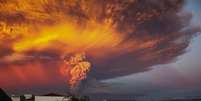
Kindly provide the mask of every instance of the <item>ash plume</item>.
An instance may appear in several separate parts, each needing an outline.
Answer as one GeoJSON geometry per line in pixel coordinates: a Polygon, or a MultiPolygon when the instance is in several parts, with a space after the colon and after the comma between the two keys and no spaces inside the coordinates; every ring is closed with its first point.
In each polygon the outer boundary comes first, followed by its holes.
{"type": "MultiPolygon", "coordinates": [[[[185,0],[0,0],[0,64],[4,64],[0,68],[0,73],[7,72],[7,74],[12,74],[11,78],[15,76],[17,80],[22,80],[26,83],[30,78],[35,78],[25,70],[17,67],[21,67],[32,70],[34,64],[41,72],[42,79],[48,78],[47,82],[52,80],[56,75],[61,76],[59,72],[55,72],[51,75],[52,71],[59,71],[63,62],[62,57],[72,53],[85,52],[89,58],[90,62],[94,65],[89,74],[99,80],[128,75],[134,73],[143,72],[149,70],[149,66],[160,64],[168,63],[174,60],[178,56],[184,53],[189,44],[190,40],[196,32],[200,32],[200,28],[195,28],[195,26],[188,26],[192,16],[187,12],[180,13],[185,0]],[[43,71],[47,64],[50,69],[46,69],[43,71]],[[51,74],[44,74],[50,70],[51,74]],[[11,71],[13,67],[15,70],[11,71]]],[[[8,83],[12,85],[12,81],[8,82],[1,78],[2,85],[8,83]]]]}

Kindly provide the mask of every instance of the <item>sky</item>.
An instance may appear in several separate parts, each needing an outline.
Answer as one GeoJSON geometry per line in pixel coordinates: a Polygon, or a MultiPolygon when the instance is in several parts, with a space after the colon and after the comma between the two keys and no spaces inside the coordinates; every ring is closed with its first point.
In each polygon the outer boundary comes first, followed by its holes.
{"type": "Polygon", "coordinates": [[[179,0],[169,0],[165,1],[157,0],[133,0],[117,1],[113,0],[109,1],[94,0],[84,1],[64,1],[46,0],[48,1],[38,0],[33,1],[25,0],[14,0],[12,1],[4,1],[0,2],[0,79],[0,87],[4,89],[11,94],[21,94],[25,93],[42,94],[51,92],[60,93],[70,92],[74,93],[78,92],[91,95],[119,95],[120,97],[124,95],[137,96],[149,98],[188,96],[200,96],[201,92],[201,80],[199,79],[201,76],[201,45],[200,47],[201,39],[200,31],[201,25],[201,0],[189,0],[185,1],[179,0]]]}

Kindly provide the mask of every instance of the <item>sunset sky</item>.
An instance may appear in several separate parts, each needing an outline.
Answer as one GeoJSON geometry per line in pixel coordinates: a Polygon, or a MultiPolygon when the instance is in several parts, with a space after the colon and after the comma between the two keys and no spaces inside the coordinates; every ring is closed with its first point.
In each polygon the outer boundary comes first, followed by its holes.
{"type": "Polygon", "coordinates": [[[26,93],[43,94],[53,92],[63,94],[72,90],[76,90],[84,94],[105,95],[123,95],[144,96],[152,98],[157,97],[182,96],[201,96],[201,44],[201,1],[199,0],[142,0],[88,0],[35,0],[2,0],[0,3],[0,87],[4,89],[11,94],[22,94],[26,93]],[[74,66],[73,58],[77,59],[81,64],[74,66]],[[72,80],[76,81],[76,87],[71,85],[72,80]],[[79,53],[84,53],[79,57],[79,53]]]}

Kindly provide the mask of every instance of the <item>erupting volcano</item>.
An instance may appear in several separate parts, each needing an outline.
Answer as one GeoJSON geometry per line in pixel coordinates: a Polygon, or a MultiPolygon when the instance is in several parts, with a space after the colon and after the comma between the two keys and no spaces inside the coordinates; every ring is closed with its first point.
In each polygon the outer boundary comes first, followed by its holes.
{"type": "Polygon", "coordinates": [[[65,57],[64,60],[64,67],[61,68],[61,71],[64,76],[66,76],[67,80],[67,81],[70,86],[71,91],[77,90],[76,89],[79,85],[79,84],[82,80],[86,79],[87,75],[87,74],[90,70],[91,66],[91,63],[86,60],[85,53],[77,53],[73,55],[72,55],[69,57],[65,57]]]}
{"type": "Polygon", "coordinates": [[[88,74],[97,80],[109,79],[122,76],[126,76],[131,74],[150,70],[150,66],[169,63],[178,56],[184,53],[189,44],[191,38],[197,30],[193,27],[189,27],[189,23],[191,16],[185,12],[180,12],[184,2],[183,0],[0,0],[0,83],[2,87],[15,88],[19,85],[23,87],[26,86],[31,88],[36,86],[43,87],[47,85],[51,87],[60,87],[65,82],[67,82],[70,89],[74,90],[78,88],[82,81],[86,79],[88,74]],[[12,82],[17,82],[20,81],[18,85],[12,82]],[[90,60],[90,62],[86,57],[86,53],[90,60]]]}

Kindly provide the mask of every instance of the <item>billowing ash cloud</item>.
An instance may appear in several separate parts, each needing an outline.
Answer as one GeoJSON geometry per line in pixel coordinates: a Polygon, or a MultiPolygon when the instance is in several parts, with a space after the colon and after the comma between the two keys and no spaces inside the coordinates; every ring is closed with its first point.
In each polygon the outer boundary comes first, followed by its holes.
{"type": "MultiPolygon", "coordinates": [[[[185,52],[185,48],[189,45],[189,41],[195,32],[200,31],[200,29],[188,26],[192,15],[181,11],[184,1],[182,0],[9,0],[1,0],[0,5],[0,70],[10,69],[15,67],[32,68],[29,64],[37,65],[41,64],[39,68],[48,68],[43,65],[50,63],[55,63],[53,69],[51,64],[48,69],[44,70],[47,72],[50,69],[59,70],[62,59],[65,55],[80,52],[85,52],[92,63],[92,69],[90,75],[98,79],[104,79],[127,75],[134,73],[141,72],[149,70],[149,66],[171,62],[175,58],[185,52]]],[[[27,73],[20,69],[17,73],[12,71],[10,73],[17,77],[16,75],[21,76],[26,76],[27,73]]],[[[52,77],[59,74],[55,73],[52,77]]],[[[32,76],[28,76],[27,78],[32,78],[32,76]]],[[[6,81],[0,81],[4,83],[6,81]]]]}
{"type": "Polygon", "coordinates": [[[135,42],[128,48],[123,47],[123,49],[126,53],[119,52],[117,56],[114,56],[103,62],[99,62],[94,66],[98,67],[94,69],[95,74],[97,78],[109,78],[118,76],[123,75],[127,75],[133,73],[141,72],[149,70],[148,67],[153,65],[167,63],[172,61],[178,56],[185,52],[185,48],[189,45],[189,41],[192,36],[196,32],[200,31],[200,28],[195,28],[188,26],[191,19],[191,14],[186,12],[182,12],[181,9],[184,3],[184,0],[169,0],[165,1],[157,0],[136,0],[131,3],[127,1],[116,1],[105,4],[110,6],[113,10],[112,17],[118,25],[118,30],[122,32],[127,34],[123,41],[118,46],[123,46],[131,42],[135,42]],[[118,9],[120,5],[123,6],[121,10],[118,9]],[[98,72],[100,71],[106,71],[104,72],[98,72]]]}

